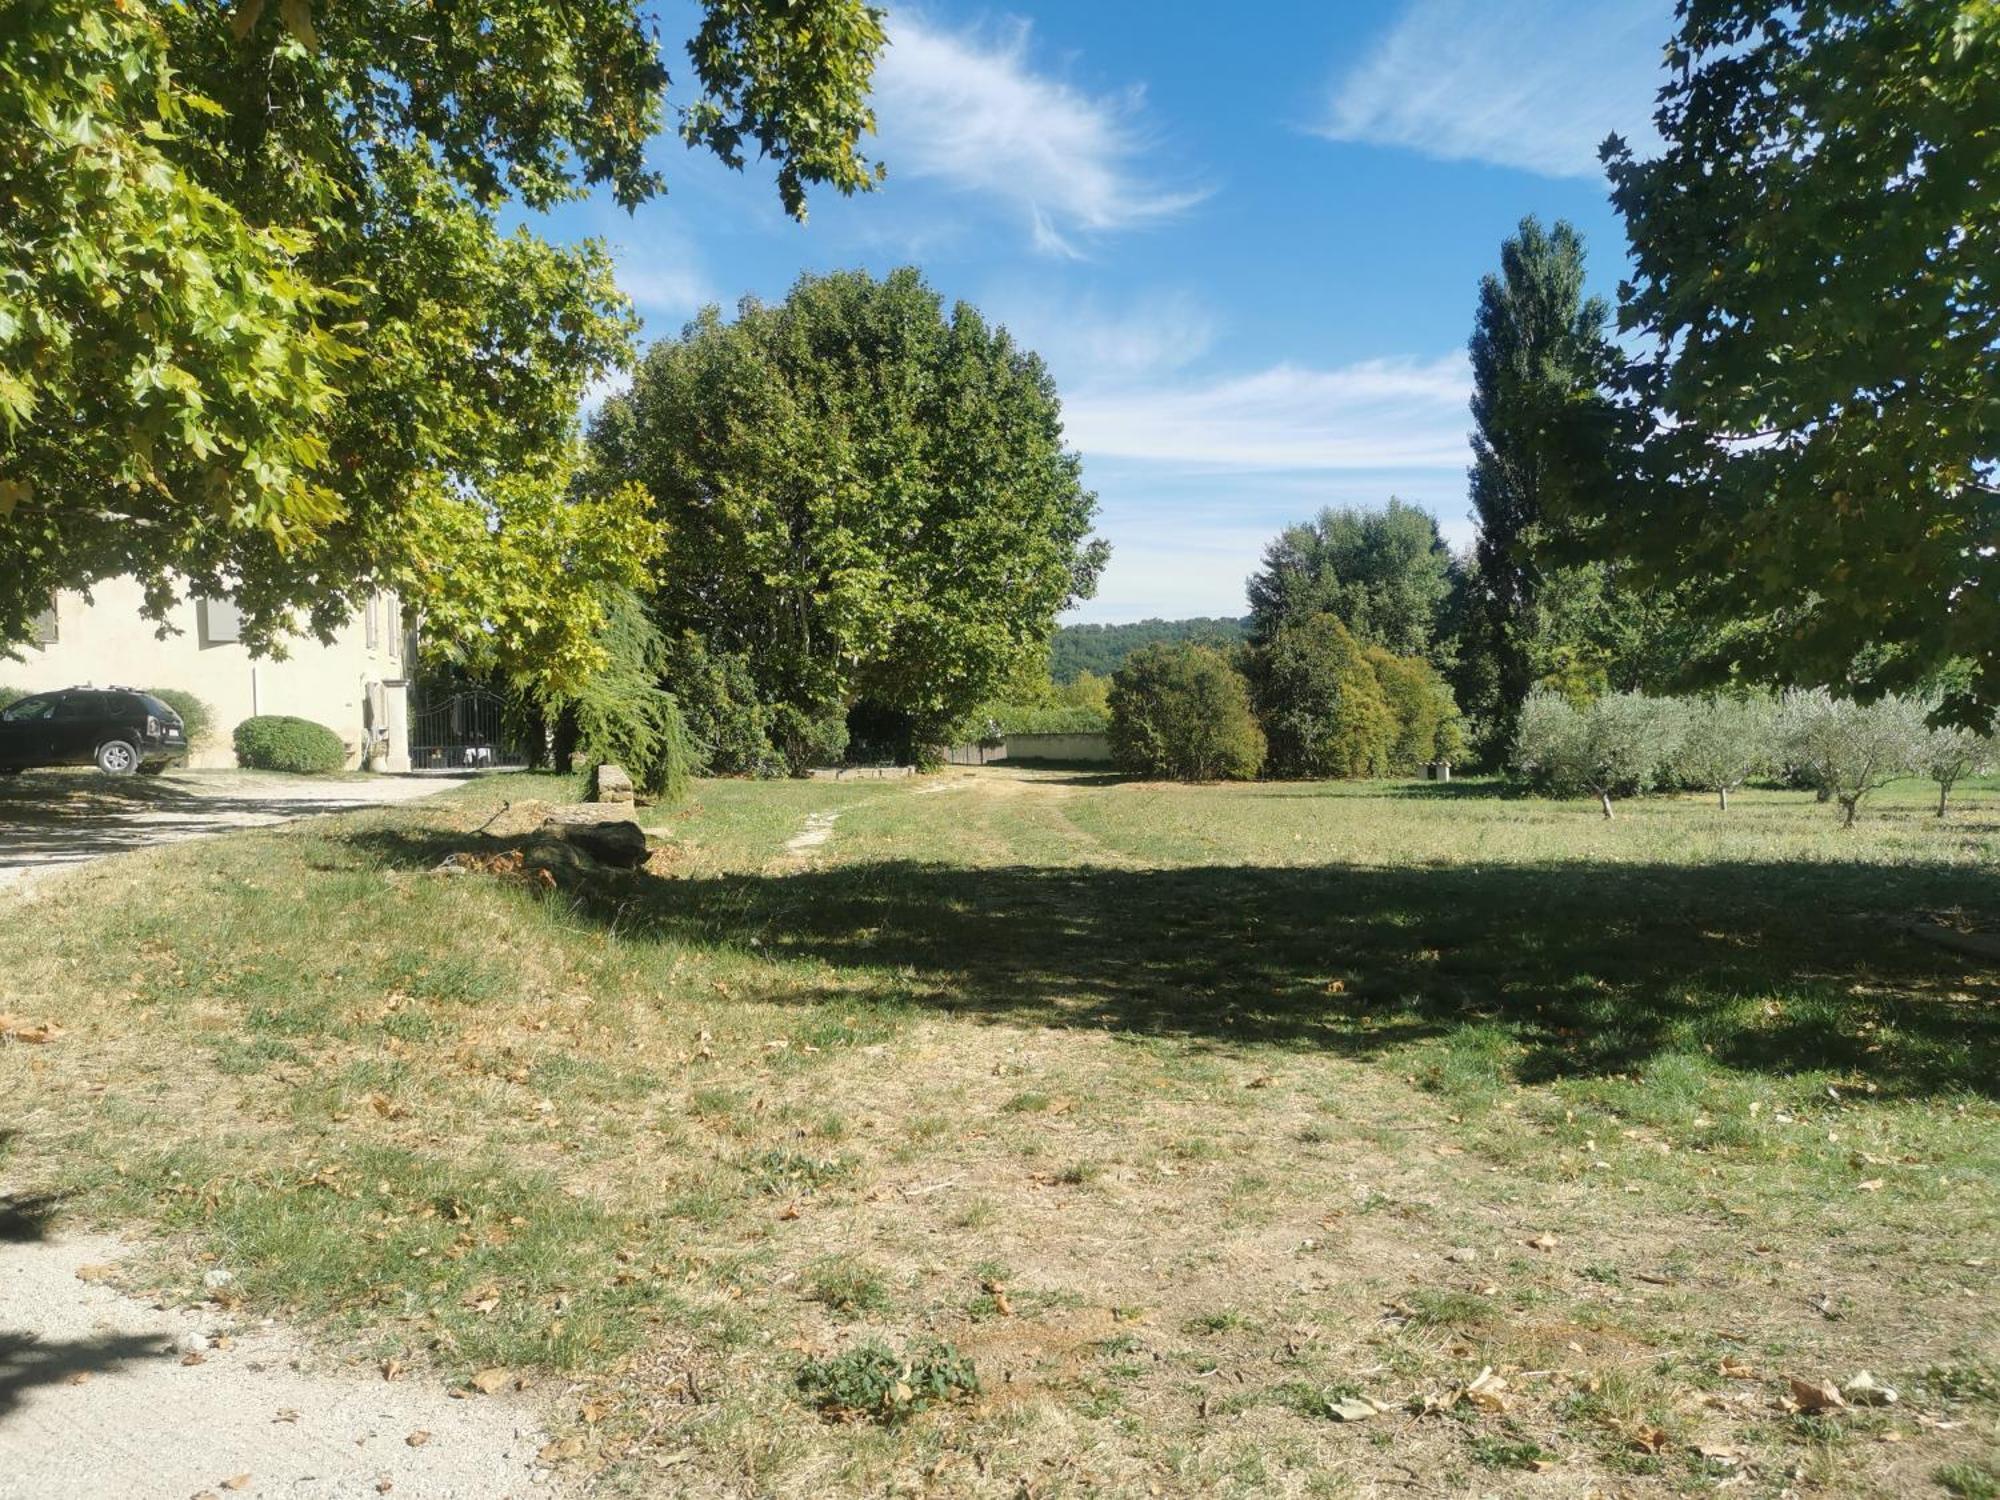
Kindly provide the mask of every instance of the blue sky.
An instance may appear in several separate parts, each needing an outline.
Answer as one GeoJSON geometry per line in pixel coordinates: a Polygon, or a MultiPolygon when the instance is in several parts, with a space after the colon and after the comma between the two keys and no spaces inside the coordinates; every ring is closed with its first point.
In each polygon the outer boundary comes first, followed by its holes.
{"type": "MultiPolygon", "coordinates": [[[[965,297],[1045,356],[1114,554],[1097,596],[1067,618],[1104,621],[1242,612],[1244,580],[1271,534],[1327,504],[1378,504],[1393,493],[1432,509],[1453,543],[1466,542],[1466,343],[1480,277],[1523,214],[1570,218],[1586,236],[1595,288],[1610,296],[1623,266],[1623,242],[1594,153],[1610,129],[1644,143],[1672,0],[1282,0],[1240,9],[1203,0],[927,0],[919,6],[888,1],[891,44],[877,71],[875,153],[890,169],[880,192],[850,200],[819,194],[804,227],[783,216],[768,172],[752,162],[740,176],[663,138],[653,149],[671,190],[632,216],[599,202],[568,206],[542,226],[556,236],[599,235],[610,243],[651,337],[671,336],[702,303],[780,297],[801,271],[917,264],[948,301],[965,297]]],[[[693,7],[665,4],[661,25],[679,84],[693,7]]]]}

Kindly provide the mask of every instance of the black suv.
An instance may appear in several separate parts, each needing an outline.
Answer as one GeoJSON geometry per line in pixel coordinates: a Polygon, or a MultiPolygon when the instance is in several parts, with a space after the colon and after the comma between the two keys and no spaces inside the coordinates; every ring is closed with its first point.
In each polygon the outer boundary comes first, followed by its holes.
{"type": "Polygon", "coordinates": [[[150,694],[126,688],[75,688],[23,697],[0,710],[0,775],[12,775],[26,768],[92,764],[108,775],[157,774],[186,757],[188,750],[183,721],[164,701],[150,694]]]}

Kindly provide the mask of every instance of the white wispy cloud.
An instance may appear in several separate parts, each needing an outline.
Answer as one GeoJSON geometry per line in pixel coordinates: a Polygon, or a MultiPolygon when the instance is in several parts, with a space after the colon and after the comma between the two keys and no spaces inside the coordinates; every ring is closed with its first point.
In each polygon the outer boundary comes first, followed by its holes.
{"type": "Polygon", "coordinates": [[[1616,131],[1642,149],[1657,141],[1651,125],[1654,93],[1661,82],[1662,50],[1673,28],[1671,0],[1411,0],[1398,21],[1360,61],[1337,76],[1319,132],[1333,139],[1407,148],[1442,159],[1482,161],[1557,177],[1595,177],[1601,170],[1596,153],[1605,136],[1616,131]]]}
{"type": "Polygon", "coordinates": [[[1065,387],[1103,381],[1124,381],[1170,374],[1192,364],[1212,346],[1217,321],[1207,307],[1186,291],[1144,293],[1112,306],[1090,295],[1066,296],[1042,287],[1004,287],[981,301],[1022,345],[1037,352],[1065,387]]]}
{"type": "Polygon", "coordinates": [[[685,263],[629,261],[621,260],[616,274],[619,285],[642,314],[690,314],[716,298],[708,280],[698,268],[685,263]]]}
{"type": "Polygon", "coordinates": [[[1203,382],[1086,387],[1064,397],[1067,439],[1085,455],[1249,471],[1337,471],[1459,468],[1466,462],[1470,377],[1465,355],[1456,353],[1432,360],[1378,359],[1322,371],[1288,364],[1203,382]]]}
{"type": "Polygon", "coordinates": [[[708,304],[722,299],[709,273],[701,250],[688,230],[654,207],[632,218],[600,207],[593,226],[613,255],[615,279],[647,324],[650,336],[671,330],[661,325],[677,324],[708,304]]]}
{"type": "Polygon", "coordinates": [[[885,158],[893,175],[935,180],[1006,205],[1025,220],[1037,249],[1072,256],[1091,237],[1152,223],[1182,212],[1206,195],[1200,188],[1157,182],[1144,164],[1152,141],[1143,121],[1144,90],[1137,86],[1109,95],[1094,95],[1032,69],[1028,59],[1030,27],[1023,20],[993,35],[946,31],[909,12],[896,12],[889,23],[890,44],[876,67],[873,95],[885,158]]]}
{"type": "Polygon", "coordinates": [[[624,394],[632,385],[631,371],[614,369],[603,372],[588,383],[581,394],[580,411],[586,421],[595,414],[605,401],[611,397],[624,394]]]}

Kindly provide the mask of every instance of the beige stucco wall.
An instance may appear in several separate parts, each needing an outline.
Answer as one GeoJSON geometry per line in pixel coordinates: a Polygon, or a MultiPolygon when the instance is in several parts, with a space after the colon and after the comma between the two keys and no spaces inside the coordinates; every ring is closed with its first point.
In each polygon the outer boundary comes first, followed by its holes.
{"type": "Polygon", "coordinates": [[[1108,736],[1103,733],[1071,733],[1067,734],[1009,734],[1005,736],[1004,757],[1009,760],[1033,759],[1068,762],[1110,762],[1111,756],[1108,736]]]}
{"type": "Polygon", "coordinates": [[[375,648],[369,648],[366,617],[354,618],[329,645],[309,637],[290,642],[286,659],[255,658],[240,644],[204,642],[196,600],[183,597],[167,618],[178,633],[159,638],[159,623],[142,616],[143,591],[136,580],[119,578],[95,585],[88,601],[82,593],[63,591],[55,603],[58,640],[45,646],[24,645],[21,661],[0,660],[0,684],[35,691],[81,685],[184,690],[206,701],[216,713],[213,728],[204,742],[193,747],[189,763],[198,766],[233,766],[231,736],[236,724],[255,714],[288,714],[318,722],[335,731],[348,746],[350,767],[358,766],[367,735],[367,687],[382,683],[384,728],[390,731],[387,766],[394,771],[409,768],[404,674],[415,666],[403,660],[405,644],[392,633],[388,595],[378,598],[375,648]]]}

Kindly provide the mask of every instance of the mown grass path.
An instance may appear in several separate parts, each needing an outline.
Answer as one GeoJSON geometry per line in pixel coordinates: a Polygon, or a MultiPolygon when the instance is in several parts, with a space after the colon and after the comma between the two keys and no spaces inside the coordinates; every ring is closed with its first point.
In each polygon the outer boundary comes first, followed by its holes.
{"type": "Polygon", "coordinates": [[[477,819],[491,784],[429,806],[142,855],[64,879],[9,910],[0,1007],[66,1027],[52,1044],[0,1047],[10,1184],[72,1195],[72,1213],[163,1227],[162,1283],[189,1287],[209,1254],[226,1260],[248,1305],[317,1321],[347,1348],[450,1382],[495,1366],[533,1378],[575,1448],[566,1470],[611,1490],[697,1494],[1590,1494],[1986,1494],[2000,1412],[1998,975],[1891,931],[1910,915],[2000,930],[2000,794],[1978,788],[1944,821],[1915,784],[1883,796],[1852,833],[1800,793],[1632,803],[1618,820],[1477,785],[1152,787],[1097,774],[980,769],[909,784],[703,782],[690,806],[654,819],[676,850],[671,869],[540,895],[525,884],[427,873],[477,819]],[[800,1365],[873,1339],[899,1351],[942,1339],[973,1357],[984,1393],[893,1426],[825,1422],[793,1386],[800,1365]],[[1801,1411],[1790,1380],[1847,1382],[1864,1368],[1900,1392],[1896,1406],[1801,1411]],[[786,843],[838,816],[805,860],[786,843]]]}

